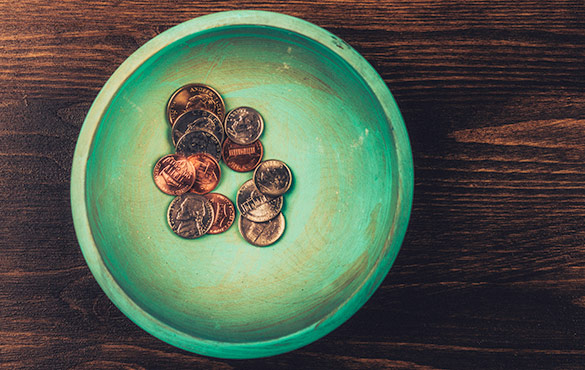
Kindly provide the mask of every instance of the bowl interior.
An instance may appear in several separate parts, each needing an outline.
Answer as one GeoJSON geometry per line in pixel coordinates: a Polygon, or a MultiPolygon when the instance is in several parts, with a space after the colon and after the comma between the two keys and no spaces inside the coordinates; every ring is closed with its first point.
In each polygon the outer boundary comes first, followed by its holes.
{"type": "MultiPolygon", "coordinates": [[[[379,263],[388,246],[396,208],[396,154],[389,120],[372,90],[347,62],[327,47],[300,34],[273,27],[247,25],[219,27],[176,40],[143,63],[121,86],[101,117],[88,157],[85,188],[88,218],[95,243],[106,267],[124,292],[143,310],[177,331],[203,340],[234,343],[263,342],[290,335],[326,319],[364,284],[373,269],[389,269],[379,263]],[[173,151],[169,126],[165,117],[167,100],[178,87],[193,82],[208,84],[220,92],[228,110],[243,105],[257,109],[265,119],[265,130],[261,138],[265,151],[264,158],[282,159],[292,170],[295,182],[284,198],[285,234],[275,245],[263,249],[245,243],[234,224],[226,233],[185,241],[174,234],[167,225],[166,212],[172,197],[157,190],[152,178],[152,168],[160,157],[173,151]]],[[[239,186],[252,177],[252,173],[236,173],[222,164],[222,179],[216,191],[224,194],[234,201],[239,186]]]]}

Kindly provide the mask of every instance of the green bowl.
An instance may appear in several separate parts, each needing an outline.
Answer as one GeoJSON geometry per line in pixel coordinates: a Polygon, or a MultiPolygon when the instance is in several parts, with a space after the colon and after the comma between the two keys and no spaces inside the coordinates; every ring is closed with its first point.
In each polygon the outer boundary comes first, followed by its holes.
{"type": "MultiPolygon", "coordinates": [[[[81,130],[73,162],[71,188],[72,213],[78,240],[88,265],[100,286],[119,309],[144,330],[168,343],[195,353],[223,358],[256,358],[287,352],[317,340],[343,323],[365,303],[387,274],[400,248],[409,219],[413,189],[413,164],[408,138],[399,110],[383,80],[361,55],[339,38],[317,26],[291,16],[261,11],[231,11],[204,16],[184,23],[162,33],[137,50],[113,74],[94,101],[81,130]],[[261,138],[265,151],[264,157],[284,160],[293,172],[294,184],[285,196],[286,231],[281,239],[271,247],[259,248],[246,243],[235,224],[225,233],[188,241],[173,234],[166,221],[167,207],[173,198],[159,191],[152,180],[152,167],[161,156],[173,152],[165,111],[168,99],[178,87],[195,82],[210,85],[221,93],[228,110],[243,105],[257,109],[264,116],[265,130],[261,138]]],[[[236,173],[222,164],[222,178],[217,191],[234,200],[239,186],[252,177],[252,173],[236,173]]]]}

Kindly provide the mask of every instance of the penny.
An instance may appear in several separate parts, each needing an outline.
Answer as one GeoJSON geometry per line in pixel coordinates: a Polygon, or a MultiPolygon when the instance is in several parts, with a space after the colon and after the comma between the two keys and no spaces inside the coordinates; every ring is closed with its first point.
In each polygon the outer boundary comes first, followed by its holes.
{"type": "Polygon", "coordinates": [[[241,215],[251,221],[258,222],[263,222],[271,220],[278,215],[282,208],[283,202],[283,197],[272,197],[264,195],[257,189],[252,180],[247,180],[240,188],[237,193],[236,200],[237,207],[241,215]]]}
{"type": "Polygon", "coordinates": [[[255,170],[253,178],[256,186],[263,194],[271,196],[279,196],[285,193],[290,188],[292,180],[292,175],[288,166],[280,160],[265,160],[255,170]]]}
{"type": "Polygon", "coordinates": [[[167,216],[168,223],[172,230],[178,235],[184,238],[191,239],[200,237],[208,232],[213,224],[214,214],[214,210],[211,203],[208,199],[201,195],[190,193],[186,193],[176,197],[169,206],[167,216]]]}
{"type": "Polygon", "coordinates": [[[186,112],[177,118],[172,128],[172,136],[173,144],[176,146],[181,137],[190,131],[197,129],[204,129],[212,133],[218,138],[220,142],[223,142],[224,136],[224,129],[221,120],[213,113],[199,109],[186,112]]]}
{"type": "Polygon", "coordinates": [[[184,156],[176,154],[171,154],[163,157],[155,164],[153,171],[153,175],[154,181],[158,188],[165,193],[171,195],[179,195],[187,192],[192,186],[195,180],[195,170],[192,164],[184,156]]]}
{"type": "Polygon", "coordinates": [[[201,109],[209,111],[217,115],[219,119],[223,121],[225,114],[225,106],[223,100],[218,92],[212,88],[208,86],[200,84],[190,84],[182,87],[175,91],[169,100],[167,107],[167,117],[171,126],[175,123],[176,119],[185,112],[196,109],[201,109]]]}
{"type": "Polygon", "coordinates": [[[234,109],[227,114],[225,120],[225,131],[227,136],[235,143],[244,145],[252,143],[258,139],[262,133],[264,125],[262,117],[255,109],[248,107],[240,107],[234,109]]]}
{"type": "Polygon", "coordinates": [[[229,229],[233,223],[235,219],[235,208],[233,204],[225,195],[218,193],[210,193],[204,195],[211,203],[213,207],[214,211],[214,220],[208,234],[217,234],[222,233],[229,229]]]}
{"type": "Polygon", "coordinates": [[[285,220],[283,214],[279,212],[278,216],[266,222],[254,222],[240,216],[238,226],[241,234],[245,240],[254,245],[262,247],[270,245],[277,241],[283,234],[285,227],[285,220]]]}
{"type": "Polygon", "coordinates": [[[238,172],[247,172],[253,170],[261,161],[263,154],[263,147],[259,139],[252,144],[244,145],[236,144],[228,138],[225,139],[222,149],[222,156],[224,161],[228,167],[238,172]]]}
{"type": "Polygon", "coordinates": [[[221,175],[220,167],[217,161],[210,155],[206,153],[196,153],[187,158],[189,162],[193,165],[196,175],[195,180],[190,192],[198,194],[204,194],[210,192],[218,185],[221,175]]]}
{"type": "Polygon", "coordinates": [[[186,156],[190,156],[190,155],[203,152],[209,154],[219,162],[221,158],[221,145],[218,138],[210,132],[202,129],[196,129],[185,134],[178,142],[176,148],[176,153],[181,153],[186,156]]]}

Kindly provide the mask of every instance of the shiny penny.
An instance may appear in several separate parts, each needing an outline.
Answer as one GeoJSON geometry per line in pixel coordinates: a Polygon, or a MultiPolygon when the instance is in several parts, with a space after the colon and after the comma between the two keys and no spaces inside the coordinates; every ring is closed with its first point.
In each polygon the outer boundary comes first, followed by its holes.
{"type": "Polygon", "coordinates": [[[213,224],[214,216],[214,210],[211,203],[208,199],[201,195],[190,193],[185,193],[175,198],[169,206],[167,216],[168,223],[172,230],[178,235],[184,238],[191,239],[200,237],[208,232],[213,224]]]}
{"type": "Polygon", "coordinates": [[[196,174],[194,183],[190,191],[190,192],[198,194],[205,194],[213,190],[218,185],[221,176],[221,172],[219,164],[213,157],[206,153],[196,153],[187,158],[189,162],[193,165],[196,174]]]}
{"type": "Polygon", "coordinates": [[[214,211],[214,221],[208,233],[209,234],[217,234],[222,233],[229,229],[233,223],[235,219],[235,208],[233,204],[225,195],[218,193],[210,193],[204,195],[211,203],[213,207],[214,211]]]}
{"type": "Polygon", "coordinates": [[[221,159],[221,153],[222,149],[218,138],[210,132],[202,129],[196,129],[185,134],[178,142],[176,148],[176,152],[188,156],[198,153],[205,153],[209,154],[218,161],[221,159]]]}
{"type": "Polygon", "coordinates": [[[225,139],[222,149],[222,156],[224,161],[228,167],[238,172],[247,172],[253,170],[261,161],[263,154],[263,147],[259,139],[252,144],[244,145],[236,144],[228,138],[225,139]]]}
{"type": "Polygon", "coordinates": [[[224,129],[221,120],[213,113],[203,110],[198,109],[186,112],[177,118],[172,128],[172,136],[173,144],[176,146],[181,137],[190,131],[197,129],[204,129],[212,133],[218,138],[220,142],[223,142],[224,136],[224,129]]]}
{"type": "Polygon", "coordinates": [[[253,177],[256,187],[264,194],[271,196],[279,196],[285,193],[290,188],[292,180],[292,175],[288,166],[283,162],[279,160],[265,160],[256,169],[253,177]]]}
{"type": "Polygon", "coordinates": [[[218,92],[212,88],[208,86],[200,84],[189,84],[175,91],[169,100],[167,107],[167,117],[172,127],[178,117],[184,113],[191,110],[200,109],[212,112],[221,120],[223,121],[225,114],[225,106],[223,100],[218,92]]]}
{"type": "Polygon", "coordinates": [[[154,181],[158,188],[165,193],[171,195],[179,195],[187,192],[192,186],[195,180],[195,169],[191,163],[184,156],[176,154],[171,154],[163,157],[155,164],[153,171],[153,175],[154,181]]]}
{"type": "Polygon", "coordinates": [[[283,234],[285,227],[285,220],[283,214],[279,213],[276,217],[269,221],[265,222],[254,222],[240,216],[238,225],[239,227],[239,231],[246,241],[254,245],[262,247],[270,245],[276,242],[283,234]]]}
{"type": "Polygon", "coordinates": [[[264,125],[262,117],[255,109],[248,107],[240,107],[234,109],[227,114],[225,120],[225,131],[227,136],[234,142],[242,145],[251,144],[259,138],[263,131],[264,125]]]}
{"type": "Polygon", "coordinates": [[[257,189],[252,180],[247,180],[240,188],[237,193],[236,200],[237,207],[240,213],[243,217],[255,222],[263,222],[271,220],[279,214],[283,205],[283,196],[273,197],[264,195],[257,189]]]}

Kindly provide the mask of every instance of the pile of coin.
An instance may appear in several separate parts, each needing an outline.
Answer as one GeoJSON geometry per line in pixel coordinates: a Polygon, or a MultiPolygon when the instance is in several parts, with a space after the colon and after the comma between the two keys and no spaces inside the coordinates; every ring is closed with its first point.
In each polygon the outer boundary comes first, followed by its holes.
{"type": "Polygon", "coordinates": [[[218,92],[209,86],[198,84],[189,84],[178,89],[171,97],[167,106],[167,118],[172,127],[171,140],[175,147],[175,153],[164,156],[155,165],[153,175],[155,183],[160,190],[167,194],[176,196],[168,207],[167,219],[170,227],[179,236],[190,239],[198,238],[206,234],[216,234],[224,232],[233,224],[235,217],[235,206],[225,195],[212,192],[220,182],[221,172],[219,163],[222,159],[229,168],[239,172],[254,171],[254,176],[241,187],[237,195],[237,205],[240,212],[239,229],[245,240],[257,246],[267,246],[278,240],[284,231],[284,218],[281,212],[283,200],[282,196],[290,187],[293,178],[290,169],[282,161],[270,160],[262,162],[263,146],[259,139],[263,131],[264,123],[260,113],[249,107],[237,107],[226,114],[224,101],[218,92]]]}

